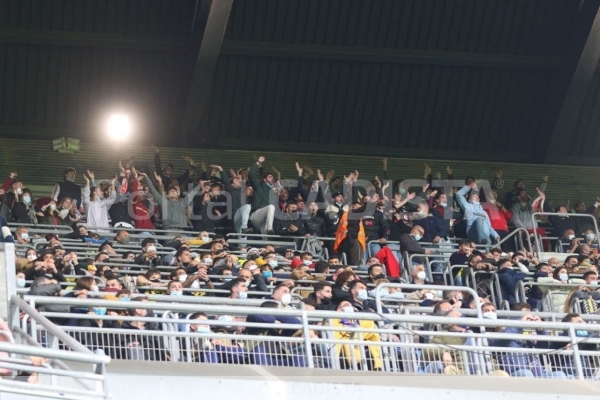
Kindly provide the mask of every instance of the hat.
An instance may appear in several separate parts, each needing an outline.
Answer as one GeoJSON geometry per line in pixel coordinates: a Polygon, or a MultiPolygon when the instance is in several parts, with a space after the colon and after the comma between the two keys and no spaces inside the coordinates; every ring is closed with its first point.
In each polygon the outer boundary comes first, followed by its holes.
{"type": "Polygon", "coordinates": [[[334,191],[334,193],[333,191],[331,195],[333,199],[335,197],[336,197],[340,195],[343,195],[343,193],[339,191],[334,191]]]}
{"type": "Polygon", "coordinates": [[[95,266],[91,264],[87,266],[86,270],[89,272],[95,273],[97,270],[95,266]]]}
{"type": "Polygon", "coordinates": [[[252,255],[250,254],[257,253],[255,254],[260,255],[260,250],[257,248],[250,248],[247,252],[247,256],[252,255]]]}
{"type": "Polygon", "coordinates": [[[294,258],[291,262],[290,266],[293,270],[294,269],[303,264],[303,262],[300,258],[294,257],[294,258]]]}
{"type": "Polygon", "coordinates": [[[254,260],[257,266],[261,267],[262,266],[268,263],[263,259],[261,258],[256,258],[258,259],[254,260]]]}
{"type": "Polygon", "coordinates": [[[119,222],[114,225],[114,228],[121,228],[134,229],[134,228],[130,223],[124,222],[119,222]]]}
{"type": "Polygon", "coordinates": [[[163,173],[165,169],[168,168],[174,169],[174,165],[171,163],[170,163],[166,165],[162,168],[163,173]]]}

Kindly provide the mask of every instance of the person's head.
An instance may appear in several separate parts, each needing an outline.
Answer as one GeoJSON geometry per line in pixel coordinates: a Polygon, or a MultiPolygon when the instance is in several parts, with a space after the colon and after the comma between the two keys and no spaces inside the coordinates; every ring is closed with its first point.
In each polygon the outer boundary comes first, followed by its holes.
{"type": "Polygon", "coordinates": [[[167,285],[167,289],[166,293],[169,295],[174,296],[181,296],[183,293],[183,288],[182,283],[178,280],[171,280],[173,281],[169,281],[167,285]]]}
{"type": "Polygon", "coordinates": [[[575,209],[576,213],[584,213],[586,208],[585,205],[586,204],[582,201],[577,201],[574,206],[574,211],[575,209]]]}
{"type": "Polygon", "coordinates": [[[305,266],[308,266],[312,264],[313,255],[309,252],[305,252],[300,255],[300,258],[305,266]]]}
{"type": "Polygon", "coordinates": [[[332,296],[332,288],[330,284],[326,282],[318,281],[313,285],[316,300],[319,304],[323,303],[327,304],[330,303],[332,296]]]}
{"type": "Polygon", "coordinates": [[[265,173],[264,175],[263,173],[262,179],[263,183],[264,183],[271,186],[274,184],[274,179],[273,174],[269,173],[265,173]]]}
{"type": "Polygon", "coordinates": [[[63,178],[66,180],[74,181],[76,177],[76,172],[75,168],[70,167],[70,168],[65,169],[63,173],[63,178]]]}
{"type": "Polygon", "coordinates": [[[459,251],[463,253],[468,256],[469,255],[472,253],[471,243],[470,240],[468,240],[464,239],[466,240],[461,240],[459,243],[459,251]]]}
{"type": "Polygon", "coordinates": [[[115,275],[108,277],[105,283],[105,288],[108,289],[116,289],[117,291],[122,289],[122,285],[120,281],[116,275],[115,275]]]}
{"type": "MultiPolygon", "coordinates": [[[[129,315],[131,316],[142,317],[146,317],[148,314],[147,309],[143,308],[139,308],[141,309],[129,309],[129,315]]],[[[149,300],[145,297],[137,297],[134,301],[146,302],[149,300]]]]}
{"type": "Polygon", "coordinates": [[[362,302],[368,299],[367,287],[366,284],[359,280],[354,280],[348,284],[348,290],[352,297],[355,302],[362,302]]]}
{"type": "Polygon", "coordinates": [[[108,254],[116,254],[116,252],[112,246],[110,242],[106,241],[104,243],[100,245],[99,250],[100,252],[104,252],[108,254]]]}
{"type": "Polygon", "coordinates": [[[279,199],[283,201],[287,200],[289,196],[288,190],[284,188],[283,188],[279,191],[278,195],[279,199]]]}
{"type": "Polygon", "coordinates": [[[571,228],[564,230],[563,238],[568,239],[566,240],[571,240],[575,239],[575,233],[574,229],[569,229],[571,228]]]}
{"type": "Polygon", "coordinates": [[[176,258],[179,264],[184,265],[185,265],[189,264],[192,260],[191,252],[186,248],[182,247],[177,250],[176,254],[176,258]]]}
{"type": "Polygon", "coordinates": [[[327,261],[329,265],[340,265],[340,260],[339,256],[335,255],[333,255],[329,257],[328,261],[327,261]]]}
{"type": "Polygon", "coordinates": [[[155,239],[151,238],[147,238],[143,240],[141,244],[143,251],[144,252],[148,252],[152,251],[156,252],[156,243],[155,239]]]}
{"type": "Polygon", "coordinates": [[[569,281],[569,275],[568,270],[566,267],[562,266],[555,269],[553,273],[553,278],[558,281],[565,282],[569,281]]]}
{"type": "Polygon", "coordinates": [[[320,260],[319,262],[318,260],[315,264],[314,272],[320,274],[329,274],[329,264],[327,261],[320,260]]]}
{"type": "Polygon", "coordinates": [[[565,315],[561,321],[567,323],[573,323],[586,324],[586,322],[579,314],[575,313],[569,313],[565,315]]]}
{"type": "Polygon", "coordinates": [[[14,193],[18,194],[22,194],[23,186],[22,182],[18,179],[14,179],[11,185],[10,186],[10,190],[14,193]]]}
{"type": "Polygon", "coordinates": [[[492,257],[496,262],[499,261],[502,255],[502,250],[498,248],[492,248],[490,251],[492,257]]]}
{"type": "Polygon", "coordinates": [[[524,189],[525,187],[523,180],[516,180],[513,185],[513,187],[515,190],[520,189],[524,189]]]}
{"type": "Polygon", "coordinates": [[[170,200],[176,200],[179,198],[180,188],[181,187],[174,185],[172,185],[168,187],[166,197],[170,200]]]}
{"type": "Polygon", "coordinates": [[[510,259],[502,259],[498,261],[498,267],[499,269],[510,268],[512,267],[512,263],[510,259]]]}
{"type": "Polygon", "coordinates": [[[427,276],[424,265],[422,264],[418,264],[414,266],[413,267],[411,273],[412,278],[413,282],[417,282],[421,283],[426,281],[427,277],[427,276]]]}
{"type": "Polygon", "coordinates": [[[247,285],[248,281],[240,277],[231,281],[230,292],[230,297],[234,299],[243,299],[247,298],[248,287],[247,285]]]}
{"type": "Polygon", "coordinates": [[[543,272],[547,274],[547,276],[551,276],[553,272],[553,267],[551,266],[547,263],[538,263],[540,264],[536,265],[536,270],[539,271],[543,272]]]}
{"type": "Polygon", "coordinates": [[[569,269],[572,270],[578,267],[579,265],[579,260],[577,256],[573,255],[569,256],[565,259],[565,261],[564,266],[569,269]]]}
{"type": "Polygon", "coordinates": [[[65,197],[60,201],[58,205],[58,209],[70,209],[72,205],[72,199],[69,197],[65,197]]]}
{"type": "Polygon", "coordinates": [[[548,265],[553,269],[559,265],[560,265],[560,261],[559,259],[555,257],[552,257],[548,259],[547,265],[548,265]]]}
{"type": "Polygon", "coordinates": [[[183,267],[179,267],[177,268],[171,272],[169,276],[170,280],[178,280],[183,283],[186,280],[180,280],[180,277],[184,277],[187,279],[186,269],[183,267]]]}
{"type": "Polygon", "coordinates": [[[210,333],[211,329],[210,325],[205,322],[208,320],[207,314],[199,312],[192,314],[188,319],[195,322],[190,325],[190,331],[198,333],[210,333]]]}
{"type": "Polygon", "coordinates": [[[374,264],[368,267],[368,274],[372,281],[385,278],[384,270],[382,266],[379,264],[374,264]]]}
{"type": "Polygon", "coordinates": [[[421,239],[423,236],[424,232],[424,228],[418,225],[414,225],[416,226],[413,226],[410,232],[410,235],[417,241],[421,240],[421,239]]]}
{"type": "Polygon", "coordinates": [[[443,193],[439,193],[437,196],[435,201],[436,205],[443,207],[443,208],[447,207],[448,203],[447,202],[447,195],[443,193]]]}
{"type": "Polygon", "coordinates": [[[468,202],[474,204],[479,204],[480,200],[479,193],[477,190],[471,190],[469,193],[468,202]]]}
{"type": "MultiPolygon", "coordinates": [[[[462,313],[455,309],[453,309],[444,313],[443,316],[450,318],[460,318],[462,317],[462,313]]],[[[449,331],[465,331],[465,327],[454,324],[449,324],[445,326],[445,329],[449,331]]]]}
{"type": "Polygon", "coordinates": [[[32,249],[28,249],[25,254],[26,259],[30,262],[31,262],[37,259],[37,254],[36,250],[32,249]]]}
{"type": "Polygon", "coordinates": [[[120,300],[123,301],[129,301],[131,298],[131,291],[128,289],[122,289],[118,291],[115,296],[120,300]]]}
{"type": "Polygon", "coordinates": [[[291,302],[291,298],[290,289],[285,285],[281,284],[276,287],[273,290],[272,296],[273,300],[278,301],[285,305],[287,305],[291,302]]]}
{"type": "Polygon", "coordinates": [[[30,239],[28,231],[28,228],[24,227],[18,227],[16,231],[15,232],[15,237],[19,243],[28,243],[30,239]]]}
{"type": "Polygon", "coordinates": [[[90,291],[96,291],[97,287],[97,286],[93,277],[89,276],[82,276],[77,279],[75,283],[75,291],[84,289],[90,291]]]}
{"type": "Polygon", "coordinates": [[[496,308],[494,304],[490,302],[485,302],[481,307],[482,314],[483,318],[492,319],[497,319],[497,312],[496,308]]]}
{"type": "Polygon", "coordinates": [[[100,265],[103,263],[108,261],[110,257],[107,253],[103,252],[99,252],[95,257],[94,262],[96,265],[100,265]]]}
{"type": "Polygon", "coordinates": [[[531,305],[525,302],[521,302],[519,303],[515,303],[511,308],[512,311],[516,311],[525,312],[523,313],[531,312],[531,305]]]}
{"type": "Polygon", "coordinates": [[[516,193],[516,197],[519,202],[526,202],[529,200],[529,196],[526,190],[524,189],[518,189],[516,193]]]}
{"type": "Polygon", "coordinates": [[[458,290],[445,290],[442,295],[444,300],[447,300],[455,304],[461,302],[463,298],[462,292],[458,290]]]}
{"type": "Polygon", "coordinates": [[[350,282],[355,280],[356,276],[354,272],[349,270],[344,270],[344,271],[338,274],[335,281],[336,285],[340,287],[347,286],[350,282]]]}
{"type": "Polygon", "coordinates": [[[598,275],[596,272],[592,271],[586,271],[588,272],[584,273],[583,278],[587,285],[588,284],[597,285],[598,283],[598,275]]]}
{"type": "Polygon", "coordinates": [[[312,202],[308,204],[308,209],[311,215],[313,215],[317,213],[319,209],[319,208],[316,202],[312,202]]]}
{"type": "Polygon", "coordinates": [[[238,278],[242,279],[246,282],[248,282],[248,287],[252,281],[253,277],[253,273],[248,269],[245,269],[243,268],[239,270],[238,274],[238,278]]]}
{"type": "Polygon", "coordinates": [[[468,259],[468,265],[473,268],[475,268],[477,265],[478,264],[482,262],[482,258],[480,255],[476,254],[471,254],[468,259]]]}
{"type": "Polygon", "coordinates": [[[433,314],[436,315],[441,315],[453,309],[453,307],[452,303],[448,300],[441,300],[443,301],[439,301],[434,307],[433,310],[433,314]]]}
{"type": "Polygon", "coordinates": [[[153,268],[151,269],[149,269],[144,275],[147,280],[154,282],[159,282],[161,277],[161,275],[160,270],[153,268]]]}
{"type": "Polygon", "coordinates": [[[336,308],[336,311],[339,312],[344,312],[348,313],[353,312],[355,311],[353,306],[352,305],[349,301],[341,301],[336,308]]]}
{"type": "Polygon", "coordinates": [[[216,255],[221,252],[224,248],[223,244],[219,241],[213,241],[212,240],[210,248],[212,256],[216,255]]]}
{"type": "Polygon", "coordinates": [[[119,230],[115,238],[116,242],[122,245],[129,245],[130,242],[129,237],[129,232],[125,230],[119,230]]]}

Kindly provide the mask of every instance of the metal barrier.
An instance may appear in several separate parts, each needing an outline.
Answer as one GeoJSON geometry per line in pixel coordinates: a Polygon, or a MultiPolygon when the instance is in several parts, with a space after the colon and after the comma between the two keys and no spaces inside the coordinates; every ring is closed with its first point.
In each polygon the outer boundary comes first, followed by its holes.
{"type": "MultiPolygon", "coordinates": [[[[564,213],[540,212],[534,212],[532,215],[532,222],[534,238],[536,245],[536,252],[539,256],[543,249],[542,242],[542,237],[538,234],[537,230],[538,226],[537,216],[564,216],[564,213]]],[[[586,214],[571,213],[567,214],[570,217],[580,217],[589,218],[593,221],[593,225],[595,229],[596,238],[600,238],[600,234],[596,218],[592,215],[586,214]]]]}
{"type": "Polygon", "coordinates": [[[65,235],[74,232],[70,226],[62,225],[33,224],[26,224],[9,222],[8,225],[13,233],[20,227],[26,227],[30,233],[39,234],[37,233],[44,234],[53,233],[59,235],[65,235]]]}
{"type": "MultiPolygon", "coordinates": [[[[228,306],[194,305],[141,302],[123,302],[81,299],[76,302],[81,307],[105,307],[109,309],[145,309],[163,312],[158,316],[142,317],[78,314],[65,314],[79,320],[136,321],[166,325],[162,329],[142,331],[117,330],[110,328],[65,327],[72,335],[101,343],[119,357],[156,361],[270,365],[316,368],[370,370],[440,374],[491,375],[503,370],[511,376],[572,377],[579,379],[593,379],[598,376],[599,354],[589,348],[599,344],[600,325],[529,321],[510,319],[456,318],[409,314],[349,313],[228,306]],[[281,323],[249,322],[244,318],[248,315],[265,315],[287,319],[281,323]],[[201,311],[210,316],[227,314],[234,318],[190,320],[186,315],[201,311]],[[532,348],[518,343],[555,343],[547,348],[532,348]],[[453,331],[452,326],[480,327],[480,333],[469,330],[453,331]],[[188,326],[200,324],[214,329],[192,332],[188,326]],[[133,334],[138,345],[129,346],[133,334]],[[274,331],[288,331],[283,336],[274,331]],[[579,333],[585,327],[585,337],[579,333]],[[323,324],[310,324],[319,321],[323,324]]],[[[70,304],[69,299],[50,297],[34,298],[37,305],[70,304]]],[[[40,330],[35,327],[31,332],[43,337],[45,326],[40,330]]],[[[42,313],[54,317],[64,316],[59,313],[42,313]]]]}

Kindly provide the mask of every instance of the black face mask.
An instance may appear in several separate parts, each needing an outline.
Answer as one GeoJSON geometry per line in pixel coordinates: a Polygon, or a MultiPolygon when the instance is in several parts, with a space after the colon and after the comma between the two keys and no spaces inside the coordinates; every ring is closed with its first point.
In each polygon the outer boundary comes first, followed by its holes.
{"type": "Polygon", "coordinates": [[[327,305],[331,304],[331,298],[327,298],[325,297],[321,299],[321,303],[325,305],[327,305]]]}
{"type": "Polygon", "coordinates": [[[375,280],[384,279],[385,279],[385,275],[382,273],[379,274],[374,277],[375,280]]]}
{"type": "Polygon", "coordinates": [[[149,281],[152,281],[150,282],[156,283],[160,283],[160,280],[158,279],[154,279],[149,281]]]}

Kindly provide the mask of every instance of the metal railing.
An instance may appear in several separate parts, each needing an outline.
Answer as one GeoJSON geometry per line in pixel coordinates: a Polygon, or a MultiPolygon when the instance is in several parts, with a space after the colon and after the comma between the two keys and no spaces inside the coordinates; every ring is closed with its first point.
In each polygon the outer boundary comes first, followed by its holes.
{"type": "MultiPolygon", "coordinates": [[[[537,233],[538,223],[537,216],[558,216],[579,217],[588,218],[592,220],[596,235],[596,239],[600,237],[600,234],[596,218],[592,215],[586,214],[570,213],[566,214],[564,213],[542,212],[534,212],[531,217],[532,221],[534,240],[536,244],[536,252],[539,256],[543,249],[542,237],[537,233]]],[[[543,239],[549,239],[548,237],[543,239]]]]}

